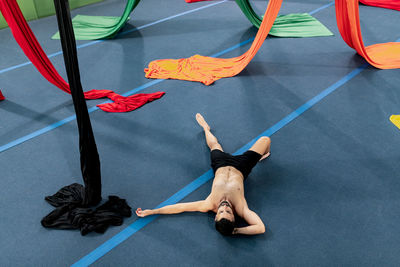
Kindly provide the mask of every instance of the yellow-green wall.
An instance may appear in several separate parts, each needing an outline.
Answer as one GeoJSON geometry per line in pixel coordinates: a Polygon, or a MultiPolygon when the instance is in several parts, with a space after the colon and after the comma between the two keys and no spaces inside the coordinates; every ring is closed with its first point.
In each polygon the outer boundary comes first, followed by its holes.
{"type": "MultiPolygon", "coordinates": [[[[18,3],[23,13],[26,20],[32,20],[47,16],[54,15],[55,13],[54,4],[53,0],[17,0],[18,3]]],[[[104,0],[69,0],[71,9],[98,2],[102,1],[104,0]]],[[[0,29],[7,27],[7,23],[5,21],[3,17],[0,12],[0,29]]]]}

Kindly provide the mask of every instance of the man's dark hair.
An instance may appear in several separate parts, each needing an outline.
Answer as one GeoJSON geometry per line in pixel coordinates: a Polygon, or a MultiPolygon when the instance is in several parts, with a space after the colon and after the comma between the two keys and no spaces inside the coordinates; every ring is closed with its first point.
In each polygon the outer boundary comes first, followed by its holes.
{"type": "Polygon", "coordinates": [[[229,220],[225,218],[223,218],[218,221],[215,222],[215,226],[216,230],[220,232],[221,234],[225,236],[232,235],[234,228],[234,222],[229,220]]]}

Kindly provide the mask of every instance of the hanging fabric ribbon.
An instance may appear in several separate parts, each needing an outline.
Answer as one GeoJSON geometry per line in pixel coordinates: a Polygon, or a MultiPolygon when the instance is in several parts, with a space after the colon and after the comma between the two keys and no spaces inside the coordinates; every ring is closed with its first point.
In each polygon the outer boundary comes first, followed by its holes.
{"type": "MultiPolygon", "coordinates": [[[[274,36],[281,37],[312,37],[327,36],[331,36],[334,34],[328,29],[314,17],[307,13],[301,13],[297,14],[293,14],[283,15],[278,16],[273,25],[268,35],[274,36]]],[[[255,27],[259,28],[261,24],[262,20],[254,10],[251,5],[249,0],[236,0],[237,4],[248,19],[255,27]]]]}
{"type": "Polygon", "coordinates": [[[153,61],[149,64],[149,67],[144,70],[147,78],[176,79],[201,82],[206,85],[210,85],[215,81],[222,78],[235,76],[239,73],[246,67],[256,54],[260,48],[268,34],[277,16],[283,0],[270,0],[262,22],[255,38],[249,50],[239,57],[225,59],[223,58],[217,58],[195,55],[189,58],[177,59],[165,59],[153,61]]]}
{"type": "Polygon", "coordinates": [[[377,68],[384,69],[391,69],[400,68],[400,43],[396,42],[381,43],[372,45],[366,47],[364,46],[361,32],[359,14],[359,5],[358,0],[336,0],[336,17],[339,30],[343,39],[350,47],[354,49],[372,65],[377,68]]]}
{"type": "MultiPolygon", "coordinates": [[[[123,13],[121,17],[107,16],[93,16],[77,15],[72,21],[75,34],[75,38],[78,40],[85,40],[108,39],[113,38],[125,25],[129,19],[129,16],[138,4],[139,4],[140,0],[128,0],[123,13]]],[[[51,39],[60,39],[59,33],[56,33],[51,39]]]]}
{"type": "MultiPolygon", "coordinates": [[[[51,83],[65,92],[71,93],[68,83],[60,76],[47,56],[40,45],[26,21],[16,1],[17,0],[0,0],[0,10],[8,24],[16,41],[32,63],[44,77],[51,83]]],[[[125,97],[118,95],[110,90],[92,90],[84,93],[85,99],[97,99],[107,97],[115,102],[96,105],[102,110],[110,112],[124,112],[131,111],[145,104],[163,96],[165,92],[158,92],[151,94],[144,94],[125,97]]]]}
{"type": "Polygon", "coordinates": [[[104,232],[109,225],[121,225],[123,215],[131,215],[130,209],[125,200],[122,200],[117,197],[110,197],[109,201],[94,211],[86,207],[97,205],[101,200],[101,181],[100,162],[89,116],[80,79],[79,69],[76,46],[70,15],[68,0],[54,0],[58,24],[61,37],[61,41],[65,65],[76,115],[79,133],[79,148],[80,154],[81,170],[84,182],[84,186],[78,184],[74,184],[64,187],[54,195],[45,198],[50,204],[56,207],[54,211],[42,219],[42,226],[63,229],[67,229],[80,228],[83,236],[91,231],[104,232]]]}
{"type": "Polygon", "coordinates": [[[0,89],[0,101],[5,100],[5,98],[0,89]]]}
{"type": "Polygon", "coordinates": [[[390,118],[390,120],[396,127],[400,129],[400,115],[392,115],[390,118]]]}
{"type": "Polygon", "coordinates": [[[360,1],[362,4],[372,6],[385,8],[392,9],[400,11],[400,1],[398,0],[360,0],[360,1]]]}

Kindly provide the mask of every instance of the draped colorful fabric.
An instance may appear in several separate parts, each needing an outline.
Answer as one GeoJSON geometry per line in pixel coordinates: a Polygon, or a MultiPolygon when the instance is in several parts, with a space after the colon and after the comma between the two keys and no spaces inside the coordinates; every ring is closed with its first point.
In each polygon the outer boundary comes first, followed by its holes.
{"type": "Polygon", "coordinates": [[[385,8],[392,9],[400,11],[400,1],[398,0],[360,0],[360,1],[362,4],[372,6],[385,8]]]}
{"type": "Polygon", "coordinates": [[[0,89],[0,101],[5,100],[5,98],[0,89]]]}
{"type": "MultiPolygon", "coordinates": [[[[307,13],[299,13],[295,14],[279,15],[276,19],[268,35],[279,37],[314,37],[331,36],[334,34],[314,17],[307,13]]],[[[236,2],[239,7],[248,19],[255,27],[259,28],[262,22],[262,18],[259,17],[252,7],[249,0],[236,0],[236,2]]],[[[187,3],[202,1],[206,0],[186,0],[187,3]]]]}
{"type": "MultiPolygon", "coordinates": [[[[138,4],[139,4],[140,0],[128,0],[123,13],[121,17],[107,16],[93,16],[77,15],[72,21],[76,40],[85,40],[108,39],[113,38],[125,25],[129,19],[129,16],[138,4]]],[[[56,33],[51,39],[60,39],[59,33],[56,33]]]]}
{"type": "MultiPolygon", "coordinates": [[[[273,25],[270,31],[269,35],[273,36],[282,37],[312,37],[327,36],[331,36],[334,34],[330,31],[321,23],[318,20],[307,13],[300,13],[298,14],[294,14],[282,15],[278,16],[273,25]]],[[[235,0],[237,4],[244,14],[253,25],[258,28],[261,26],[262,19],[254,10],[249,0],[235,0]]]]}
{"type": "Polygon", "coordinates": [[[222,78],[235,76],[245,68],[253,58],[262,45],[270,30],[277,16],[283,0],[270,0],[262,22],[258,32],[249,50],[239,57],[225,59],[223,58],[217,58],[195,55],[189,58],[177,59],[165,59],[153,61],[149,64],[149,67],[144,70],[147,78],[176,79],[201,82],[206,85],[210,85],[215,81],[222,78]]]}
{"type": "Polygon", "coordinates": [[[336,0],[336,15],[338,27],[343,39],[350,47],[354,49],[372,65],[377,68],[384,69],[391,69],[400,68],[400,42],[395,42],[381,43],[372,45],[365,47],[363,42],[360,25],[359,12],[359,5],[358,0],[336,0]]]}
{"type": "MultiPolygon", "coordinates": [[[[54,85],[65,92],[71,94],[69,85],[59,74],[43,50],[26,21],[16,1],[17,0],[0,0],[0,10],[8,24],[16,41],[32,63],[43,76],[45,78],[54,85]]],[[[95,99],[107,97],[115,102],[110,105],[109,103],[96,105],[101,109],[108,112],[124,112],[131,111],[141,106],[146,103],[159,98],[165,93],[163,92],[159,92],[151,94],[137,96],[136,95],[125,97],[119,95],[110,90],[91,90],[84,93],[86,99],[95,99]]]]}
{"type": "Polygon", "coordinates": [[[390,118],[390,120],[396,127],[400,129],[400,115],[392,115],[390,118]]]}
{"type": "Polygon", "coordinates": [[[316,19],[307,13],[296,13],[292,14],[284,15],[279,15],[276,19],[268,35],[279,37],[296,37],[300,38],[309,37],[314,37],[331,36],[334,34],[320,22],[316,19]]]}

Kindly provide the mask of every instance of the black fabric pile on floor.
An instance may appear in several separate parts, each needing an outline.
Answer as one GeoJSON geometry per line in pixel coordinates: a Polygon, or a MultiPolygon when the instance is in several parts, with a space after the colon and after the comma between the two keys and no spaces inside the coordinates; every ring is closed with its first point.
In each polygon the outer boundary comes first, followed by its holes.
{"type": "Polygon", "coordinates": [[[62,47],[67,74],[76,115],[79,133],[79,146],[81,166],[81,170],[85,186],[76,183],[62,188],[55,194],[44,199],[57,208],[41,220],[41,224],[45,227],[60,229],[80,229],[82,236],[92,231],[102,233],[111,225],[121,225],[123,221],[123,217],[131,217],[131,210],[126,201],[115,196],[110,196],[108,201],[94,210],[88,207],[97,205],[101,200],[101,183],[100,162],[89,116],[81,84],[75,39],[71,19],[68,0],[54,0],[62,47]]]}
{"type": "Polygon", "coordinates": [[[76,183],[69,186],[64,187],[52,196],[45,197],[46,201],[56,208],[55,210],[42,219],[41,223],[44,227],[62,229],[80,229],[82,235],[85,235],[90,232],[94,231],[98,233],[104,233],[110,225],[117,226],[122,225],[123,221],[123,217],[130,217],[132,214],[131,209],[128,205],[125,200],[115,196],[110,196],[108,201],[95,209],[82,207],[83,197],[82,192],[84,192],[82,185],[76,183]]]}

